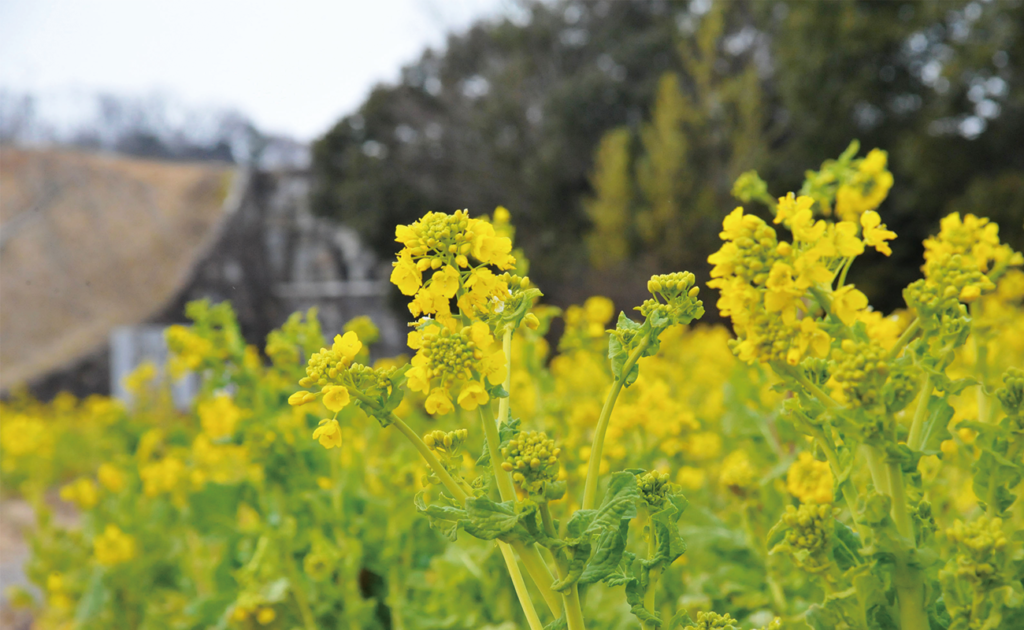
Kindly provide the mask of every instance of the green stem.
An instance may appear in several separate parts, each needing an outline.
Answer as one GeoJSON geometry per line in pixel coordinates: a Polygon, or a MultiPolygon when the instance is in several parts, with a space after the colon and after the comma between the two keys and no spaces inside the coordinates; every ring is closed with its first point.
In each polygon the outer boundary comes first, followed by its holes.
{"type": "Polygon", "coordinates": [[[847,274],[852,265],[854,257],[847,257],[842,268],[839,278],[838,284],[836,288],[841,288],[845,285],[847,274]]]}
{"type": "Polygon", "coordinates": [[[538,615],[512,550],[508,544],[501,541],[497,541],[500,550],[503,556],[509,571],[515,591],[523,610],[531,630],[542,630],[543,626],[538,615]]]}
{"type": "MultiPolygon", "coordinates": [[[[573,583],[562,595],[565,610],[567,625],[570,630],[584,630],[585,625],[577,585],[573,583]]],[[[544,529],[548,536],[556,539],[557,535],[546,500],[538,505],[544,529]]],[[[568,564],[563,550],[555,553],[556,573],[559,579],[564,579],[568,572],[568,564]]]]}
{"type": "MultiPolygon", "coordinates": [[[[549,569],[534,545],[527,546],[519,541],[511,545],[518,553],[524,565],[555,617],[561,616],[561,598],[550,588],[553,580],[549,569]]],[[[479,410],[480,418],[487,441],[493,474],[502,501],[514,501],[516,497],[511,475],[501,467],[500,438],[497,423],[486,417],[482,406],[479,410]]],[[[506,384],[510,384],[511,362],[511,329],[503,334],[503,346],[506,350],[506,384]]],[[[499,419],[503,418],[502,411],[507,416],[509,402],[507,397],[499,400],[499,419]]]]}
{"type": "Polygon", "coordinates": [[[926,374],[922,387],[910,430],[907,442],[908,447],[913,451],[920,451],[922,447],[922,436],[925,419],[927,415],[927,411],[931,396],[932,386],[931,374],[926,374]]]}
{"type": "Polygon", "coordinates": [[[549,567],[534,544],[528,546],[518,541],[511,544],[514,550],[518,553],[521,561],[534,582],[552,613],[556,618],[562,616],[562,602],[560,597],[551,587],[554,580],[549,567]]]}
{"type": "Polygon", "coordinates": [[[876,447],[866,444],[862,444],[859,448],[865,458],[875,489],[878,493],[891,496],[891,492],[889,486],[889,476],[884,467],[881,455],[876,447]]]}
{"type": "Polygon", "coordinates": [[[650,338],[649,333],[641,338],[635,350],[630,354],[622,368],[619,378],[615,379],[607,395],[597,423],[589,460],[582,504],[582,509],[593,509],[596,501],[596,493],[605,437],[611,414],[619,394],[630,372],[648,345],[650,338]]]}
{"type": "Polygon", "coordinates": [[[392,412],[388,419],[413,445],[439,478],[445,487],[459,503],[465,503],[468,495],[451,476],[431,450],[425,444],[419,436],[405,423],[392,412]]]}
{"type": "MultiPolygon", "coordinates": [[[[656,587],[661,571],[659,568],[653,568],[649,573],[649,581],[644,596],[644,607],[654,615],[656,612],[656,587]]],[[[648,512],[648,560],[653,559],[657,554],[657,537],[655,528],[648,512]]],[[[643,626],[644,630],[655,630],[658,626],[644,621],[643,626]]],[[[647,512],[646,507],[643,511],[647,512]]]]}
{"type": "Polygon", "coordinates": [[[887,471],[892,502],[892,514],[900,535],[905,539],[909,548],[914,548],[916,544],[914,528],[911,519],[901,469],[899,463],[894,461],[888,461],[887,471]]]}
{"type": "Polygon", "coordinates": [[[827,408],[834,409],[840,408],[842,406],[819,387],[809,380],[800,368],[791,368],[774,362],[770,364],[772,368],[781,377],[789,376],[793,378],[811,394],[822,402],[827,408]]]}
{"type": "Polygon", "coordinates": [[[891,360],[896,358],[907,344],[915,338],[920,329],[920,318],[915,318],[902,333],[888,353],[887,360],[891,360]]]}

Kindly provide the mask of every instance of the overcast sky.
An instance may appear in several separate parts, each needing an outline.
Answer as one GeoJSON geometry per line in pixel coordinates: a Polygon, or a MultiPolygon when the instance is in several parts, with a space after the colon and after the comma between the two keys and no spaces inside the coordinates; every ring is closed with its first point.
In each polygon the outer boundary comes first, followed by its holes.
{"type": "Polygon", "coordinates": [[[37,94],[107,92],[136,97],[162,92],[188,105],[237,108],[265,131],[285,133],[307,141],[324,131],[341,116],[354,110],[376,82],[397,80],[401,66],[416,59],[425,48],[443,46],[448,30],[461,30],[480,17],[492,17],[515,9],[514,0],[223,0],[0,0],[0,88],[37,94]]]}

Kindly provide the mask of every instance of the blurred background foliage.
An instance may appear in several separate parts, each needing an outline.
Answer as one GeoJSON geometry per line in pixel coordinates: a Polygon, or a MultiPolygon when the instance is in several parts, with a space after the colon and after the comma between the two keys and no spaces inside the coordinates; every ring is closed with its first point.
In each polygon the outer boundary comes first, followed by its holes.
{"type": "Polygon", "coordinates": [[[607,294],[620,303],[634,303],[647,275],[687,267],[704,283],[722,216],[738,203],[729,193],[735,177],[752,168],[781,187],[768,191],[776,197],[798,187],[807,169],[817,169],[823,156],[840,154],[852,138],[886,151],[897,184],[880,210],[886,223],[899,234],[891,261],[868,255],[851,278],[885,311],[903,306],[899,288],[920,275],[921,243],[948,211],[975,212],[999,222],[1004,240],[1019,249],[1024,243],[1024,8],[1021,1],[943,2],[583,2],[527,3],[517,16],[478,24],[464,34],[451,36],[444,54],[429,51],[403,71],[399,84],[378,87],[357,111],[341,120],[314,144],[315,210],[356,227],[382,255],[394,253],[393,226],[431,212],[465,208],[483,214],[502,204],[510,209],[533,267],[531,274],[560,305],[593,293],[607,294]]]}

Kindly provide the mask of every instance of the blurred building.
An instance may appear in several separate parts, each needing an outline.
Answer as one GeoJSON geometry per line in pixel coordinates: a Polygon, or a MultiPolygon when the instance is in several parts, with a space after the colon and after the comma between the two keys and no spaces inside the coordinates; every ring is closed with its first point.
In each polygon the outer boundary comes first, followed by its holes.
{"type": "Polygon", "coordinates": [[[80,395],[113,392],[119,375],[146,359],[160,359],[160,328],[183,321],[184,304],[194,299],[231,300],[246,339],[262,348],[268,332],[282,323],[291,312],[317,306],[325,333],[333,336],[349,318],[368,314],[383,331],[379,354],[394,354],[403,347],[403,330],[387,307],[387,264],[378,261],[349,228],[311,215],[308,205],[309,173],[302,169],[252,170],[214,163],[161,162],[65,150],[27,150],[4,146],[0,152],[0,391],[26,383],[36,395],[46,398],[64,389],[80,395]]]}

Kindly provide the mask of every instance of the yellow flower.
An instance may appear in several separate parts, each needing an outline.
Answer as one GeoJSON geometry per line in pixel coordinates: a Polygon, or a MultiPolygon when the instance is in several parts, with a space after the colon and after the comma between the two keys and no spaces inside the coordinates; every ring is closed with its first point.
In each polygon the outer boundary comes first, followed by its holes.
{"type": "Polygon", "coordinates": [[[682,466],[677,473],[677,482],[684,488],[690,490],[697,490],[704,486],[706,475],[704,469],[686,466],[682,466]]]}
{"type": "Polygon", "coordinates": [[[324,388],[324,394],[323,403],[331,412],[338,412],[350,403],[351,399],[348,389],[346,387],[338,385],[329,385],[324,388]]]}
{"type": "Polygon", "coordinates": [[[307,391],[298,391],[289,396],[288,403],[292,406],[299,406],[316,400],[317,395],[307,391]]]}
{"type": "Polygon", "coordinates": [[[831,503],[833,499],[833,477],[828,463],[816,460],[810,453],[802,452],[796,461],[791,465],[787,474],[786,487],[789,493],[804,503],[831,503]]]}
{"type": "Polygon", "coordinates": [[[395,284],[404,295],[415,295],[422,283],[422,274],[406,250],[399,258],[397,262],[393,263],[394,268],[390,277],[391,283],[395,284]]]}
{"type": "Polygon", "coordinates": [[[850,257],[862,254],[864,250],[864,244],[856,235],[858,231],[858,224],[848,221],[844,221],[833,225],[832,235],[835,248],[839,255],[845,257],[850,257]]]}
{"type": "Polygon", "coordinates": [[[200,402],[197,410],[203,431],[212,438],[220,438],[233,435],[236,424],[242,415],[242,410],[235,405],[231,397],[225,394],[219,394],[211,400],[200,402]]]}
{"type": "Polygon", "coordinates": [[[335,335],[334,342],[332,348],[332,353],[339,357],[343,362],[348,363],[352,361],[361,350],[363,345],[355,332],[349,331],[343,335],[335,335]]]}
{"type": "Polygon", "coordinates": [[[134,538],[126,534],[116,524],[107,524],[103,533],[94,540],[94,554],[98,563],[104,566],[112,566],[130,561],[136,556],[136,546],[134,538]]]}
{"type": "Polygon", "coordinates": [[[814,202],[813,198],[806,196],[796,197],[791,191],[787,196],[778,198],[777,212],[773,222],[777,224],[792,219],[800,212],[805,211],[809,212],[814,202]]]}
{"type": "Polygon", "coordinates": [[[846,285],[833,292],[832,297],[832,312],[837,317],[847,326],[851,326],[857,321],[860,312],[868,306],[868,301],[866,296],[852,285],[846,285]]]}
{"type": "Polygon", "coordinates": [[[425,402],[425,410],[432,415],[444,415],[453,411],[453,405],[446,391],[442,388],[434,388],[430,393],[425,402]]]}
{"type": "Polygon", "coordinates": [[[113,493],[119,493],[124,487],[125,483],[124,474],[116,467],[109,463],[102,463],[99,468],[97,474],[98,479],[103,486],[113,493]]]}
{"type": "Polygon", "coordinates": [[[185,466],[182,461],[173,456],[169,456],[158,462],[148,464],[140,469],[140,476],[143,482],[144,495],[152,497],[157,496],[163,493],[169,493],[177,487],[179,480],[183,478],[186,471],[185,466]]]}
{"type": "Polygon", "coordinates": [[[745,490],[753,487],[756,483],[756,474],[745,451],[738,450],[729,454],[724,460],[720,480],[723,485],[735,490],[745,490]]]}
{"type": "Polygon", "coordinates": [[[471,411],[479,406],[489,401],[489,397],[483,385],[476,381],[472,381],[464,385],[458,396],[457,403],[464,409],[471,411]]]}
{"type": "Polygon", "coordinates": [[[889,231],[884,224],[881,223],[879,214],[873,210],[868,210],[862,214],[860,220],[863,231],[863,238],[865,243],[887,256],[891,255],[892,251],[887,242],[897,237],[895,232],[889,231]]]}
{"type": "Polygon", "coordinates": [[[260,625],[267,625],[273,622],[277,617],[275,610],[273,608],[265,607],[261,607],[255,618],[260,625]]]}
{"type": "Polygon", "coordinates": [[[95,484],[91,479],[81,478],[65,486],[60,489],[60,496],[62,500],[74,503],[79,507],[83,509],[89,509],[95,506],[98,502],[99,497],[97,488],[95,484]]]}
{"type": "Polygon", "coordinates": [[[455,296],[459,288],[460,273],[454,266],[446,265],[432,276],[430,286],[431,290],[440,295],[449,299],[455,296]]]}
{"type": "Polygon", "coordinates": [[[328,449],[341,446],[342,442],[342,435],[339,423],[334,419],[322,419],[319,423],[318,427],[314,432],[312,437],[317,440],[324,448],[328,449]]]}

